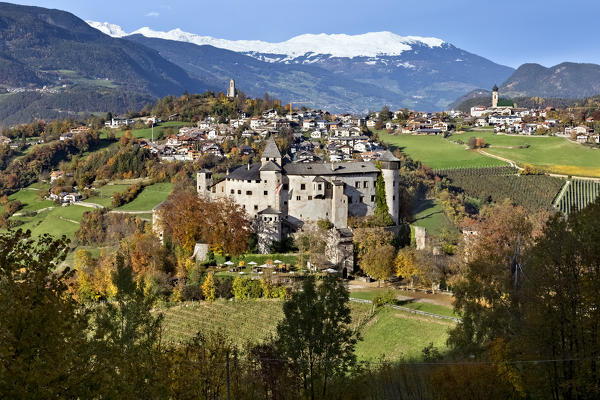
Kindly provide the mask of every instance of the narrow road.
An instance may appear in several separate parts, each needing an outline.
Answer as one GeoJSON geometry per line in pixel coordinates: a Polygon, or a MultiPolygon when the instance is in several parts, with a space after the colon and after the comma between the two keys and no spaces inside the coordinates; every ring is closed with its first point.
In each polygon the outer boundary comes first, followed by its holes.
{"type": "Polygon", "coordinates": [[[102,205],[95,203],[79,201],[72,203],[75,205],[77,205],[90,208],[95,208],[99,209],[104,208],[102,205]]]}
{"type": "MultiPolygon", "coordinates": [[[[456,322],[461,322],[460,318],[453,317],[417,310],[406,307],[395,305],[390,305],[392,308],[406,312],[436,318],[438,319],[449,320],[456,322]]],[[[367,304],[372,304],[372,301],[364,299],[361,299],[350,297],[350,301],[367,304]]]]}

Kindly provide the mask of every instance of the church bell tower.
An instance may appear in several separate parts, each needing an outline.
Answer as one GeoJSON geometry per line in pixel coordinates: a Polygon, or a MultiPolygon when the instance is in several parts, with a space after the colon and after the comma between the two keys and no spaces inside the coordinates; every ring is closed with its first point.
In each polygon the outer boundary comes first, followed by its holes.
{"type": "Polygon", "coordinates": [[[234,79],[231,79],[230,81],[228,90],[227,95],[229,98],[233,98],[236,96],[236,92],[235,83],[234,79]]]}
{"type": "Polygon", "coordinates": [[[492,108],[496,108],[498,107],[499,93],[498,94],[499,89],[498,88],[495,84],[492,90],[492,108]]]}

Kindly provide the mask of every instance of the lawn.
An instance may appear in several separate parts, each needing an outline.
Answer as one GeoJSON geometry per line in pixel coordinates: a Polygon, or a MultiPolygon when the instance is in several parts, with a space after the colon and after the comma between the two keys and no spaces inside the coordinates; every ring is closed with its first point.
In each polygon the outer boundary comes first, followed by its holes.
{"type": "MultiPolygon", "coordinates": [[[[218,300],[214,303],[202,302],[189,302],[174,307],[161,309],[164,315],[165,339],[171,342],[180,342],[190,340],[198,331],[222,333],[237,345],[242,346],[248,343],[259,343],[275,333],[277,323],[282,317],[282,302],[278,300],[263,300],[234,301],[218,300]]],[[[359,360],[378,360],[383,354],[387,360],[397,360],[403,357],[419,357],[423,348],[432,342],[437,346],[444,348],[448,328],[454,324],[429,318],[421,318],[386,307],[379,310],[375,315],[370,314],[372,308],[369,304],[350,303],[354,328],[359,330],[364,340],[359,343],[356,350],[359,360]]]]}
{"type": "Polygon", "coordinates": [[[356,345],[356,354],[358,359],[368,361],[379,361],[383,358],[388,361],[392,361],[404,359],[421,359],[423,349],[431,343],[443,352],[446,348],[446,341],[449,329],[454,326],[452,322],[419,316],[388,307],[384,307],[362,328],[361,333],[363,340],[356,345]]]}
{"type": "MultiPolygon", "coordinates": [[[[350,297],[359,299],[372,300],[378,295],[382,295],[389,290],[392,290],[398,296],[411,297],[411,300],[397,300],[397,305],[417,310],[436,314],[446,316],[456,317],[457,316],[454,312],[452,306],[446,306],[430,303],[427,299],[423,299],[412,297],[415,293],[392,289],[378,289],[376,290],[368,290],[352,291],[350,297]]],[[[430,297],[435,295],[429,295],[430,297]]]]}
{"type": "Polygon", "coordinates": [[[99,187],[95,189],[99,194],[91,197],[83,201],[98,204],[110,209],[112,202],[112,195],[116,192],[122,192],[128,189],[130,185],[124,184],[106,184],[106,185],[99,187]]]}
{"type": "Polygon", "coordinates": [[[9,196],[9,200],[17,200],[23,203],[23,208],[17,212],[26,212],[35,211],[49,207],[55,206],[54,202],[50,200],[45,200],[40,197],[40,193],[48,194],[49,185],[31,185],[31,186],[24,188],[9,196]]]}
{"type": "Polygon", "coordinates": [[[506,163],[483,155],[475,151],[467,149],[464,145],[457,144],[440,136],[418,135],[392,135],[388,134],[384,131],[379,131],[379,137],[382,142],[393,148],[398,148],[415,160],[418,160],[434,169],[467,168],[506,165],[506,163]]]}
{"type": "Polygon", "coordinates": [[[90,210],[89,208],[73,205],[66,207],[62,207],[58,206],[50,210],[43,211],[32,217],[16,217],[16,219],[24,222],[19,228],[32,230],[32,236],[40,236],[45,233],[58,237],[64,235],[71,238],[75,232],[79,229],[79,223],[81,220],[83,213],[90,210]]]}
{"type": "Polygon", "coordinates": [[[428,234],[435,236],[439,236],[446,230],[451,231],[455,231],[456,227],[447,217],[444,213],[441,206],[437,200],[425,200],[417,204],[413,212],[414,214],[412,225],[426,228],[428,234]]]}
{"type": "Polygon", "coordinates": [[[488,131],[474,131],[459,135],[453,135],[450,140],[455,141],[459,139],[466,143],[469,137],[474,136],[482,138],[490,146],[484,150],[491,154],[503,157],[514,161],[521,166],[525,164],[531,164],[555,173],[570,175],[593,176],[600,176],[600,150],[595,149],[571,142],[565,138],[542,136],[520,136],[498,135],[488,131]],[[525,145],[530,146],[525,148],[518,148],[525,145]]]}
{"type": "Polygon", "coordinates": [[[165,201],[173,189],[173,184],[166,182],[168,183],[157,183],[152,185],[146,186],[138,196],[131,202],[114,210],[118,211],[151,211],[156,206],[165,201]]]}

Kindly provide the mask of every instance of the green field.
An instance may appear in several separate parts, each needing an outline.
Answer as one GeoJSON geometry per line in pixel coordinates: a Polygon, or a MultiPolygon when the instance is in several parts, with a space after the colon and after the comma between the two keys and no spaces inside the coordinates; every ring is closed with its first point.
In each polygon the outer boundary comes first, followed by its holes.
{"type": "MultiPolygon", "coordinates": [[[[275,333],[277,323],[282,317],[282,302],[278,300],[261,300],[233,301],[219,300],[213,303],[203,302],[186,303],[162,310],[165,318],[165,340],[172,342],[181,342],[191,339],[198,331],[209,332],[219,332],[230,338],[237,346],[243,346],[247,343],[259,343],[275,333]]],[[[448,328],[454,324],[430,318],[423,318],[389,308],[383,308],[371,315],[372,306],[367,304],[350,303],[353,321],[352,326],[359,331],[364,340],[357,345],[356,351],[359,360],[377,360],[384,356],[388,360],[397,360],[404,357],[417,358],[421,355],[421,350],[431,342],[443,350],[448,328]]]]}
{"type": "Polygon", "coordinates": [[[417,204],[413,212],[414,214],[412,225],[426,228],[429,235],[436,236],[440,236],[445,230],[453,232],[458,228],[448,219],[437,200],[425,200],[417,204]]]}
{"type": "Polygon", "coordinates": [[[169,195],[173,188],[173,184],[166,182],[168,183],[158,183],[145,187],[139,195],[131,202],[114,210],[118,211],[151,211],[156,206],[163,202],[169,195]]]}
{"type": "Polygon", "coordinates": [[[118,192],[122,192],[128,189],[130,185],[124,184],[107,184],[95,189],[98,194],[87,199],[84,201],[92,203],[99,204],[107,208],[110,208],[112,203],[112,197],[113,193],[118,192]]]}
{"type": "Polygon", "coordinates": [[[39,185],[36,186],[32,185],[28,187],[23,189],[9,196],[9,200],[17,200],[23,203],[23,208],[18,212],[28,212],[35,211],[49,207],[55,206],[54,202],[50,200],[45,200],[40,197],[40,193],[48,194],[49,185],[44,185],[43,187],[39,185]]]}
{"type": "Polygon", "coordinates": [[[418,135],[392,135],[388,134],[384,131],[378,131],[380,140],[386,144],[393,148],[398,148],[415,160],[420,161],[433,169],[467,168],[506,165],[506,163],[478,153],[476,151],[467,149],[464,145],[454,143],[440,136],[418,135]]]}
{"type": "Polygon", "coordinates": [[[482,138],[490,146],[485,151],[491,154],[506,158],[514,161],[521,166],[525,164],[530,164],[557,174],[588,176],[600,176],[600,150],[573,143],[565,138],[541,136],[520,136],[498,135],[488,131],[475,131],[451,136],[450,140],[455,141],[459,139],[466,143],[469,137],[474,136],[482,138]],[[518,148],[526,145],[530,146],[525,148],[518,148]]]}
{"type": "Polygon", "coordinates": [[[356,354],[359,360],[372,361],[379,361],[383,359],[390,361],[405,359],[420,359],[422,355],[422,349],[432,343],[443,352],[446,348],[446,341],[449,329],[455,325],[451,322],[419,316],[393,309],[389,307],[384,307],[360,330],[363,340],[356,345],[356,354]]]}
{"type": "Polygon", "coordinates": [[[49,210],[45,210],[32,217],[12,217],[24,223],[18,227],[25,230],[30,228],[33,236],[39,236],[46,233],[59,237],[63,235],[70,237],[79,229],[79,223],[84,212],[91,210],[81,206],[72,205],[67,207],[57,206],[49,210]]]}
{"type": "MultiPolygon", "coordinates": [[[[452,306],[444,306],[423,301],[417,299],[404,301],[402,300],[397,300],[396,304],[398,305],[416,310],[432,313],[445,316],[455,317],[457,316],[454,312],[452,306]]],[[[350,297],[360,299],[373,300],[377,295],[382,295],[389,290],[393,290],[396,295],[412,297],[413,293],[399,290],[389,289],[379,289],[377,290],[368,290],[352,291],[350,297]]]]}

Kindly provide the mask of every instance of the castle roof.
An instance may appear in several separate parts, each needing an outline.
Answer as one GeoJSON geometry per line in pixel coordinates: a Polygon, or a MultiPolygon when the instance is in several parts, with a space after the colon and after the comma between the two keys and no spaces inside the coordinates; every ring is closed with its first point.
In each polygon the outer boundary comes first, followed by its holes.
{"type": "Polygon", "coordinates": [[[381,161],[389,162],[396,161],[401,161],[401,160],[394,156],[389,150],[385,150],[381,155],[379,159],[381,161]]]}
{"type": "Polygon", "coordinates": [[[237,168],[227,175],[226,178],[230,179],[241,180],[260,180],[260,173],[261,163],[253,163],[255,164],[250,164],[250,168],[246,165],[237,168]]]}
{"type": "Polygon", "coordinates": [[[261,157],[264,158],[282,158],[281,154],[273,137],[272,136],[266,141],[266,145],[263,152],[261,157]]]}
{"type": "Polygon", "coordinates": [[[265,209],[261,211],[258,212],[258,214],[274,214],[279,215],[277,214],[282,214],[281,212],[276,210],[269,206],[265,209]]]}
{"type": "Polygon", "coordinates": [[[369,173],[378,173],[379,171],[374,164],[366,162],[345,162],[343,163],[296,163],[284,165],[283,169],[287,175],[317,175],[326,176],[352,174],[369,173]]]}
{"type": "Polygon", "coordinates": [[[264,164],[264,165],[260,167],[259,171],[281,171],[281,166],[280,168],[277,164],[272,161],[269,161],[264,164]]]}

